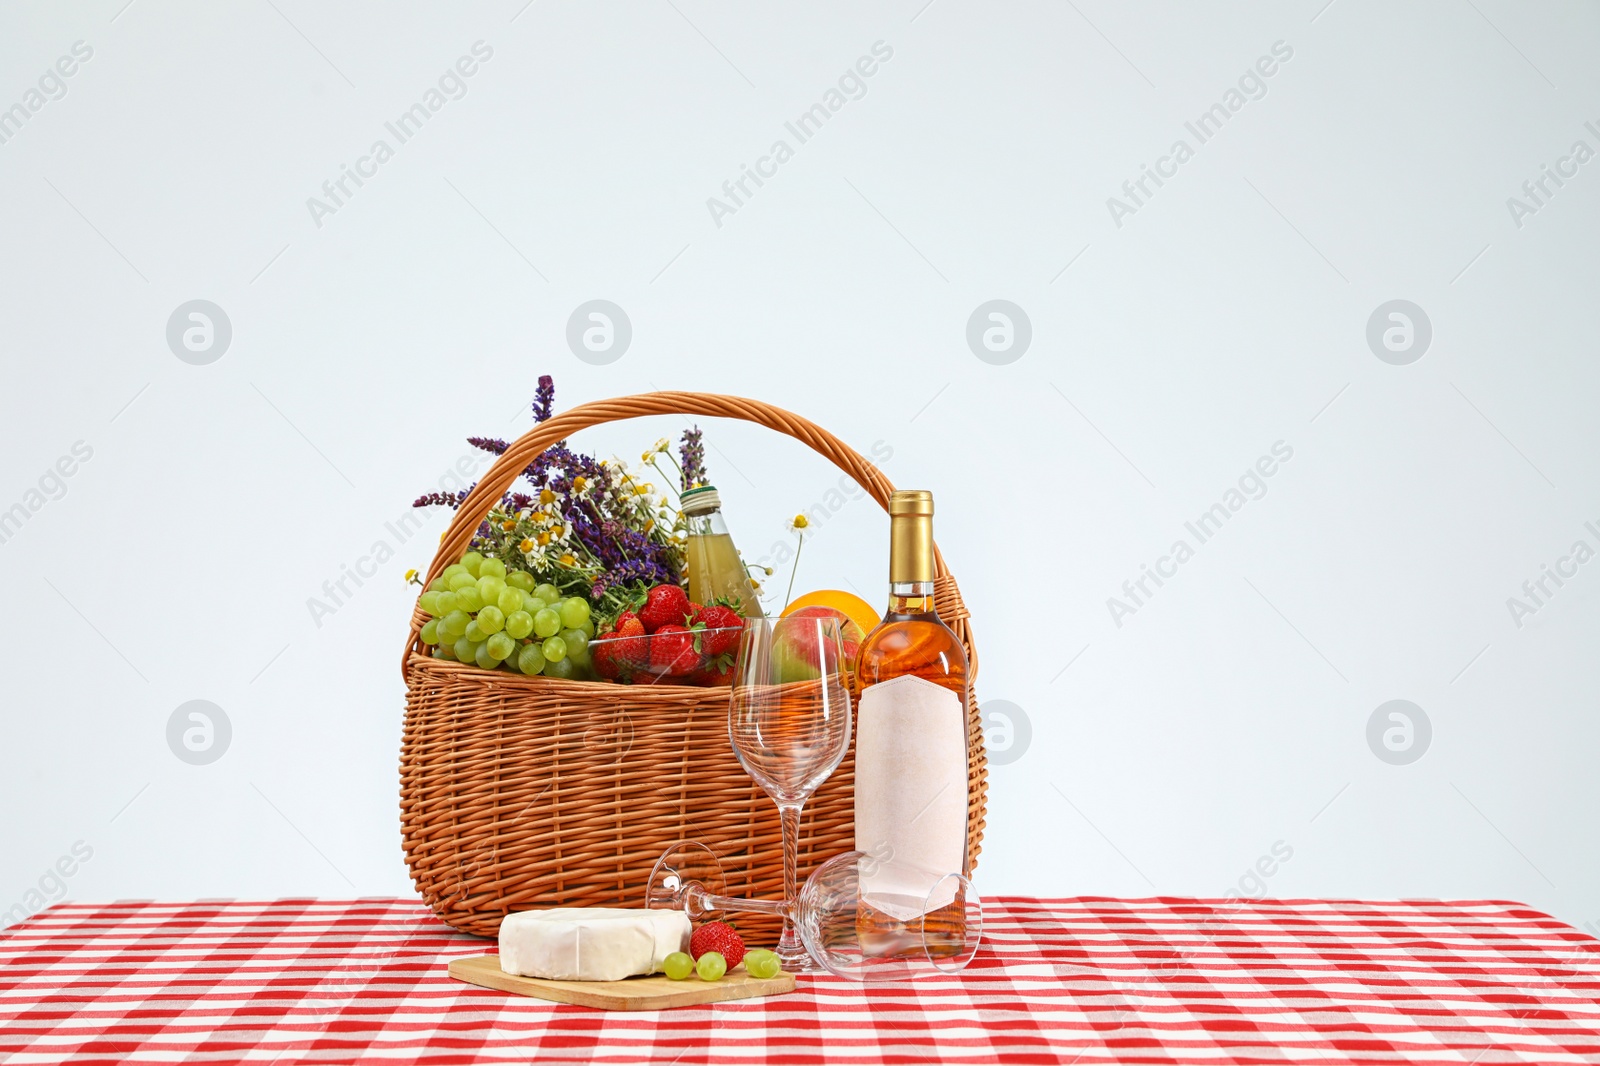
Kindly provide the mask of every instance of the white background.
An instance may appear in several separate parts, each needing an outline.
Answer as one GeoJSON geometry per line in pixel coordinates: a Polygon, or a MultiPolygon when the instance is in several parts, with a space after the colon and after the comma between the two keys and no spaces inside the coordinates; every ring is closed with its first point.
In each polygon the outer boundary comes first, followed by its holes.
{"type": "MultiPolygon", "coordinates": [[[[402,545],[385,528],[469,450],[463,437],[521,433],[538,373],[555,374],[558,406],[659,387],[742,393],[806,413],[864,451],[884,441],[894,482],[936,491],[938,535],[976,619],[980,698],[1020,706],[1032,738],[994,766],[979,886],[987,893],[1223,896],[1281,841],[1293,856],[1248,890],[1278,896],[1519,898],[1577,924],[1600,919],[1595,638],[1600,632],[1600,563],[1590,562],[1517,626],[1506,602],[1600,523],[1595,351],[1600,162],[1590,162],[1518,226],[1506,201],[1600,124],[1600,8],[1580,2],[1123,4],[817,3],[782,8],[675,0],[410,5],[98,0],[0,9],[0,108],[15,105],[78,40],[94,54],[0,149],[0,297],[5,353],[0,510],[19,502],[78,440],[94,453],[0,548],[6,611],[0,910],[21,903],[77,840],[94,850],[63,888],[73,899],[409,895],[396,814],[408,567],[425,568],[444,514],[402,545]],[[1107,604],[1279,440],[1294,454],[1218,534],[1119,626],[1107,604]],[[361,189],[318,225],[306,201],[357,159],[478,40],[494,55],[361,189]],[[1106,201],[1156,159],[1280,40],[1293,57],[1138,210],[1115,221],[1106,201]],[[756,160],[878,40],[894,55],[720,227],[706,201],[756,160]],[[195,298],[218,303],[232,324],[232,344],[209,366],[180,362],[165,340],[168,316],[195,298]],[[566,345],[567,318],[592,298],[624,307],[634,340],[610,366],[584,363],[566,345]],[[1032,344],[1004,366],[980,361],[966,342],[968,316],[990,299],[1014,301],[1031,321],[1032,344]],[[223,707],[233,738],[218,762],[189,766],[167,747],[168,716],[194,698],[223,707]],[[1422,759],[1391,766],[1367,745],[1367,720],[1388,699],[1416,702],[1433,727],[1422,759]],[[1420,360],[1392,366],[1368,347],[1367,319],[1394,298],[1420,305],[1434,334],[1420,360]],[[397,556],[319,627],[307,602],[381,541],[397,556]]],[[[795,443],[743,424],[706,424],[730,525],[748,557],[765,556],[794,512],[822,502],[836,475],[795,443]]],[[[876,602],[885,570],[887,519],[858,499],[820,525],[802,560],[800,587],[857,587],[876,602]]],[[[629,457],[682,420],[608,426],[576,443],[629,457]]]]}

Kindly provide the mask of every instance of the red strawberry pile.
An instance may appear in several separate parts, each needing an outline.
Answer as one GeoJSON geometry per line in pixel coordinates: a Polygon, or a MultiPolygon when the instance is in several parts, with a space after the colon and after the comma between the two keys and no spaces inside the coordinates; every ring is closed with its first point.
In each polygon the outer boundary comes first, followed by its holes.
{"type": "Polygon", "coordinates": [[[719,601],[707,606],[692,602],[683,588],[673,583],[652,586],[630,610],[623,611],[607,631],[597,634],[588,646],[598,676],[623,683],[669,683],[710,686],[731,684],[735,654],[744,619],[735,608],[719,601]]]}

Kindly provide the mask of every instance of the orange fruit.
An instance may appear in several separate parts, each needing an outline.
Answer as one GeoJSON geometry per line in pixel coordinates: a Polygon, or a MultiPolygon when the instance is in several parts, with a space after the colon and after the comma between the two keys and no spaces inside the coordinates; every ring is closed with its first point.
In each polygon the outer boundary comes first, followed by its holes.
{"type": "Polygon", "coordinates": [[[870,633],[881,621],[880,613],[860,597],[850,592],[838,590],[820,590],[807,593],[794,599],[782,612],[785,617],[803,608],[820,606],[837,610],[859,626],[863,634],[870,633]]]}

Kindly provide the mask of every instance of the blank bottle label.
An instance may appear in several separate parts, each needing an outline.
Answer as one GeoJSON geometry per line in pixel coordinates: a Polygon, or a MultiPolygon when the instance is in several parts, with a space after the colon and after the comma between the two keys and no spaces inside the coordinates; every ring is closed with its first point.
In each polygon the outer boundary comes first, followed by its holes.
{"type": "Polygon", "coordinates": [[[889,863],[863,863],[862,890],[870,905],[903,922],[950,903],[954,896],[954,884],[946,882],[942,898],[926,899],[933,878],[963,871],[966,836],[967,792],[966,733],[961,699],[955,692],[913,675],[904,675],[866,688],[860,698],[856,743],[855,848],[889,863]],[[909,869],[922,873],[902,884],[909,869]]]}

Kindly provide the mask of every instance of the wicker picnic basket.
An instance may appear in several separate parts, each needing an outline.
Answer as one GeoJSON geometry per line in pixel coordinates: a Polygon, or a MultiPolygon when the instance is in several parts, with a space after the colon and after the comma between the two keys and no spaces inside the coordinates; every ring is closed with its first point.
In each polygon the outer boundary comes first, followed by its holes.
{"type": "MultiPolygon", "coordinates": [[[[696,839],[720,855],[731,893],[768,898],[781,896],[781,834],[777,808],[743,771],[728,743],[728,688],[579,682],[485,670],[430,656],[419,638],[426,616],[416,609],[402,665],[408,692],[400,766],[402,843],[415,887],[443,921],[462,931],[492,937],[508,912],[550,906],[641,906],[650,871],[663,850],[679,840],[696,839]]],[[[650,415],[673,414],[744,419],[790,435],[838,465],[885,507],[893,488],[880,471],[842,441],[804,418],[761,402],[729,396],[679,392],[659,392],[585,404],[541,422],[507,449],[458,509],[426,577],[430,581],[461,556],[482,520],[526,467],[548,447],[596,424],[650,415]]],[[[805,806],[801,830],[800,877],[853,844],[853,751],[805,806]]],[[[976,862],[985,821],[987,772],[979,710],[969,695],[968,837],[971,862],[976,862]]],[[[936,548],[936,604],[941,616],[963,640],[975,675],[977,662],[966,607],[936,548]]],[[[761,925],[741,917],[740,927],[761,925]]]]}

